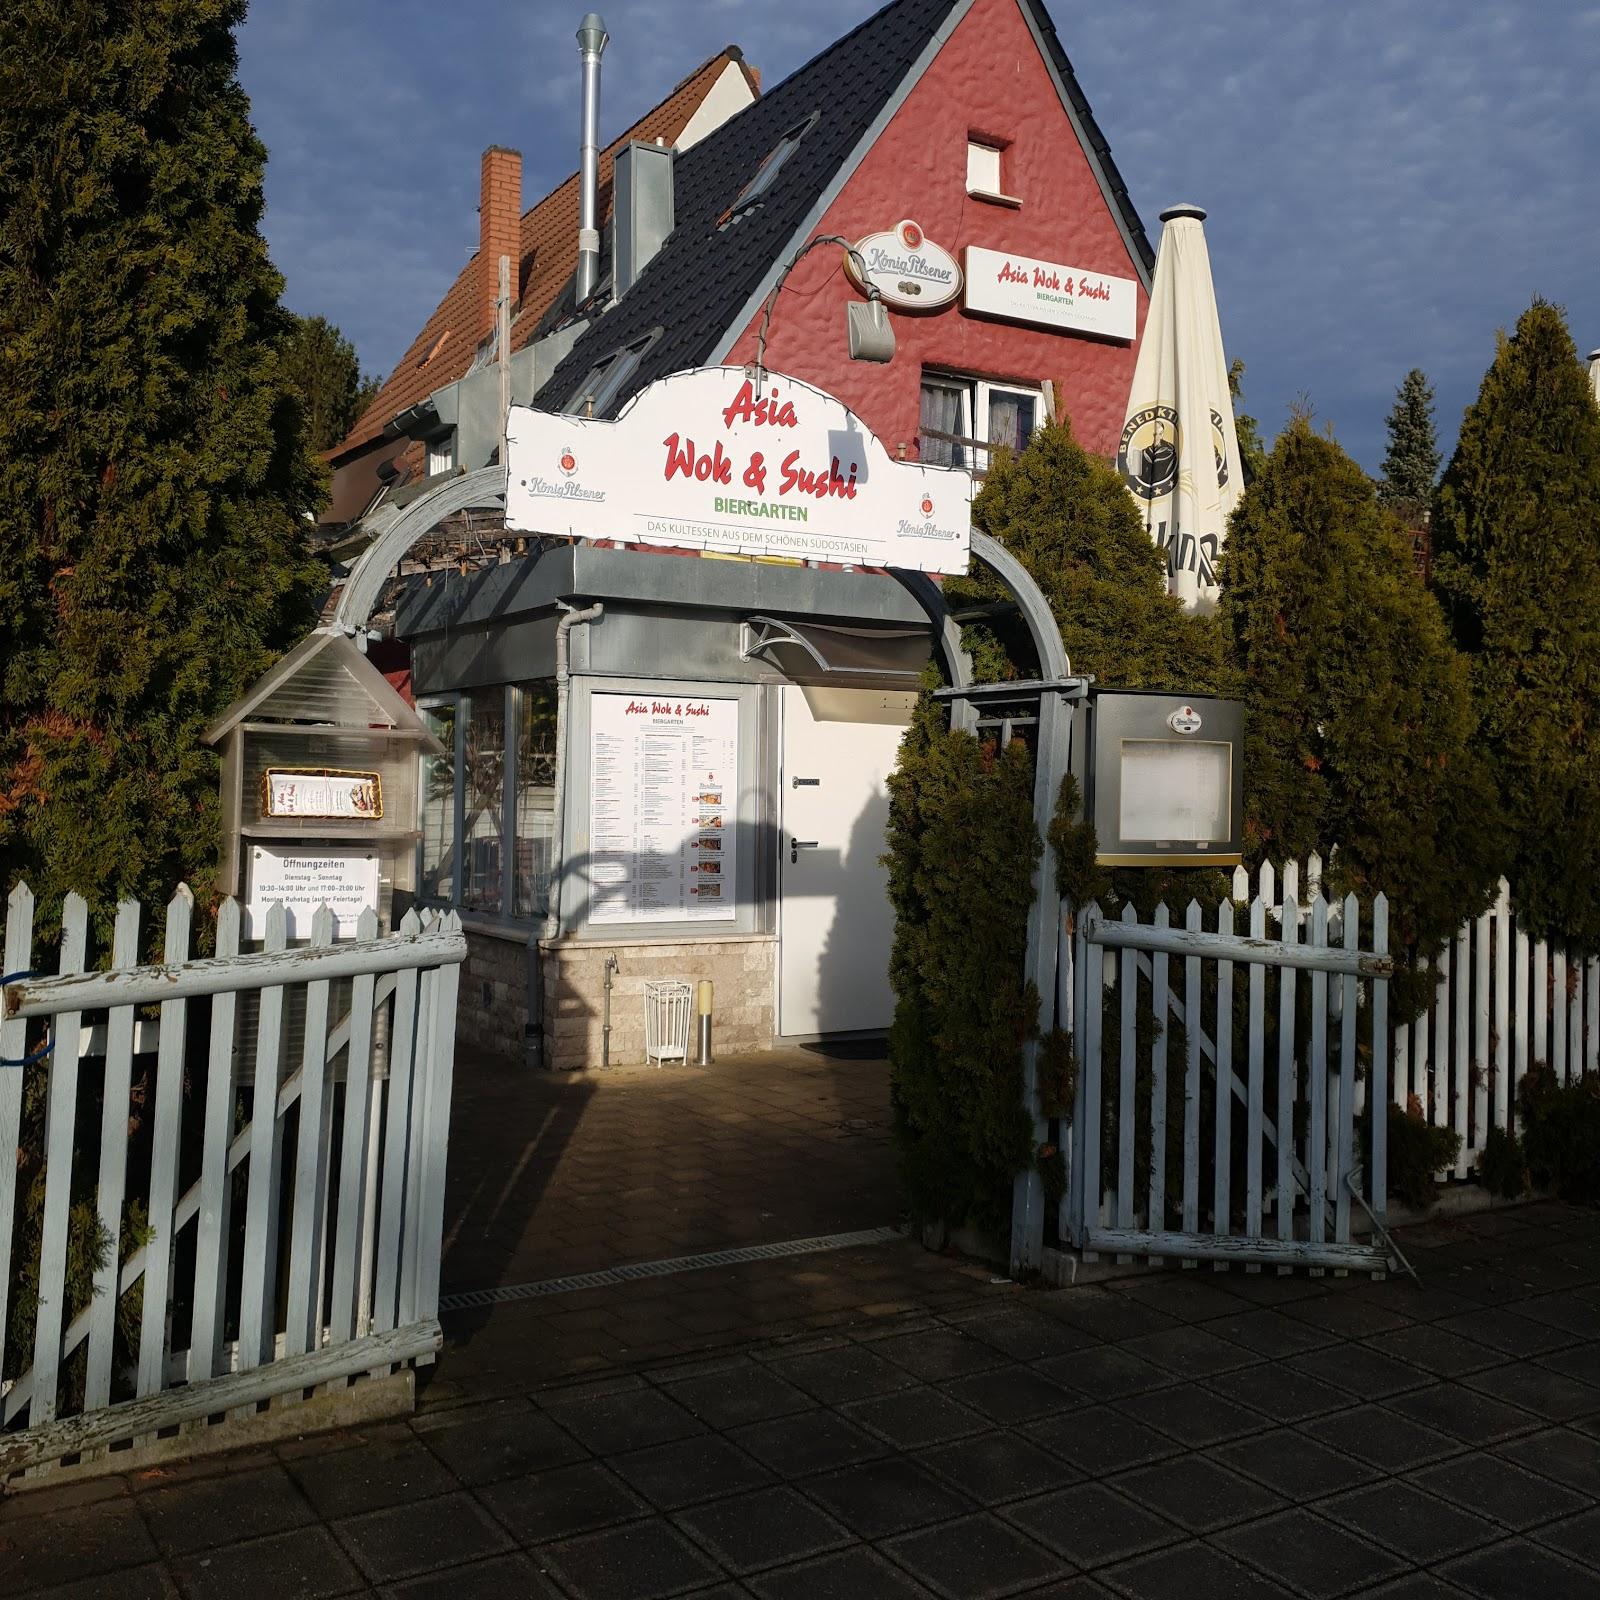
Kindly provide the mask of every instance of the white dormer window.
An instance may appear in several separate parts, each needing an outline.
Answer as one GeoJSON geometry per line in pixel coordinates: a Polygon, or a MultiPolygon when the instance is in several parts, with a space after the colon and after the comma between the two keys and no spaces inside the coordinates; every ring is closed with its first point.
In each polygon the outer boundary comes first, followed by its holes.
{"type": "Polygon", "coordinates": [[[450,432],[428,441],[426,446],[427,456],[426,465],[428,477],[454,471],[454,429],[450,432]]]}
{"type": "Polygon", "coordinates": [[[1006,149],[1001,145],[977,139],[969,139],[967,145],[967,190],[970,195],[1013,205],[1020,203],[1006,190],[1006,149]]]}

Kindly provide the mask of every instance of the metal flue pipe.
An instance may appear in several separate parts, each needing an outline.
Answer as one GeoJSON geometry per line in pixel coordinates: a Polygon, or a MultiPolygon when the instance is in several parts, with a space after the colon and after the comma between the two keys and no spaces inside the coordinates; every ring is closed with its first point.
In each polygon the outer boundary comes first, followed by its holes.
{"type": "Polygon", "coordinates": [[[601,58],[609,38],[601,17],[592,11],[585,16],[576,34],[582,63],[582,120],[580,170],[580,211],[575,293],[576,303],[581,306],[593,295],[599,277],[600,245],[598,206],[599,119],[601,58]]]}

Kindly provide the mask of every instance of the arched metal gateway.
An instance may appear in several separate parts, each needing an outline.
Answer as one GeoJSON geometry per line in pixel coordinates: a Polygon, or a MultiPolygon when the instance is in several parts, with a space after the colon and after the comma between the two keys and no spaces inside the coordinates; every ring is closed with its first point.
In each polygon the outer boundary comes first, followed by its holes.
{"type": "MultiPolygon", "coordinates": [[[[634,550],[589,550],[581,542],[542,550],[531,559],[491,567],[469,580],[450,579],[428,591],[423,616],[402,614],[396,631],[412,639],[414,653],[434,662],[454,650],[459,664],[473,631],[497,624],[502,656],[516,656],[463,681],[541,672],[550,664],[532,661],[541,647],[517,635],[519,609],[539,603],[547,614],[601,604],[620,638],[646,629],[653,641],[674,639],[673,613],[707,606],[707,588],[734,586],[743,605],[743,650],[803,678],[795,662],[820,661],[825,681],[854,685],[885,681],[859,671],[858,636],[837,621],[849,585],[869,586],[883,621],[882,575],[682,559],[634,550]]],[[[901,636],[917,612],[941,657],[952,726],[1033,732],[1036,752],[1035,818],[1043,845],[1028,926],[1026,972],[1041,997],[1039,1033],[1070,1024],[1070,982],[1049,826],[1068,765],[1074,706],[1086,693],[1087,681],[1074,675],[1048,602],[1019,562],[993,539],[974,530],[970,551],[1006,588],[1028,630],[1041,672],[1035,681],[975,685],[970,661],[940,587],[924,572],[893,570],[891,575],[912,606],[897,613],[901,636]]],[[[399,510],[380,509],[364,523],[370,539],[348,574],[327,629],[366,644],[375,607],[406,556],[453,514],[505,507],[506,469],[493,466],[440,482],[399,510]]],[[[1042,1262],[1046,1202],[1039,1174],[1031,1169],[1016,1178],[1010,1255],[1013,1272],[1035,1270],[1042,1262]]],[[[529,982],[547,996],[562,957],[534,931],[508,959],[525,962],[529,982]]],[[[555,841],[556,879],[548,890],[552,908],[582,904],[573,899],[569,819],[566,840],[555,841]]],[[[1025,1095],[1037,1145],[1049,1136],[1039,1103],[1037,1042],[1029,1042],[1025,1060],[1025,1095]]],[[[591,629],[572,629],[582,660],[597,672],[604,664],[579,642],[591,629]]],[[[458,784],[454,823],[458,845],[463,811],[458,784]]],[[[472,996],[470,966],[465,1014],[472,996]]]]}

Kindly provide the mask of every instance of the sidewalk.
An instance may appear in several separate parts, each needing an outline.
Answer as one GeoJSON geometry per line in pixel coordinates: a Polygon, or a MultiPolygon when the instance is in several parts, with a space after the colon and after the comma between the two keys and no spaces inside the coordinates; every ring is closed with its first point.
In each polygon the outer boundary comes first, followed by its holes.
{"type": "MultiPolygon", "coordinates": [[[[1407,1230],[1402,1241],[1424,1285],[1176,1270],[1050,1293],[994,1284],[903,1242],[749,1267],[746,1293],[781,1298],[795,1270],[815,1270],[847,1298],[850,1283],[905,1286],[923,1309],[853,1305],[832,1329],[738,1345],[710,1357],[659,1359],[597,1379],[516,1386],[503,1365],[485,1389],[452,1348],[412,1421],[151,1474],[20,1497],[0,1508],[0,1593],[82,1597],[555,1596],[634,1600],[682,1594],[823,1600],[1030,1595],[1058,1600],[1367,1595],[1409,1600],[1454,1594],[1563,1600],[1600,1591],[1600,1215],[1543,1204],[1407,1230]]],[[[672,1293],[698,1300],[724,1281],[714,1271],[675,1277],[672,1293]]]]}

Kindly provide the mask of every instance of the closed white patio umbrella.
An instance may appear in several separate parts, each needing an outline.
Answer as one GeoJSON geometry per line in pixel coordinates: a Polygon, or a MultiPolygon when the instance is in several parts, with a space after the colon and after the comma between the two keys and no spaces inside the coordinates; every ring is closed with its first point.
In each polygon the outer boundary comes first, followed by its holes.
{"type": "Polygon", "coordinates": [[[1208,251],[1202,224],[1207,213],[1192,204],[1164,210],[1150,307],[1121,436],[1118,463],[1153,540],[1167,553],[1169,588],[1192,610],[1212,610],[1217,599],[1216,563],[1226,536],[1227,519],[1242,492],[1242,472],[1208,251]]]}

